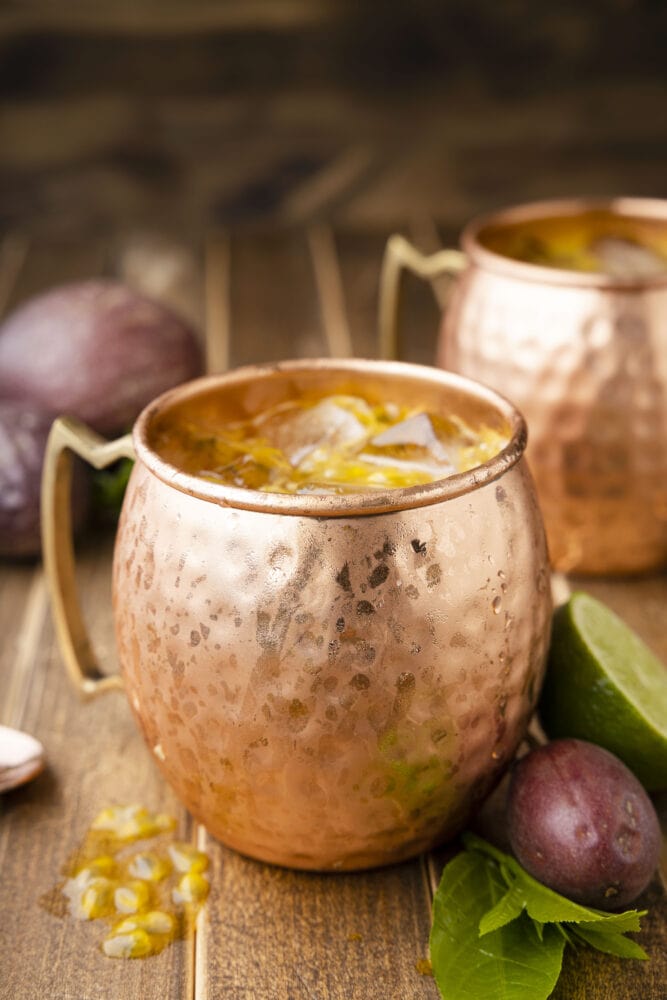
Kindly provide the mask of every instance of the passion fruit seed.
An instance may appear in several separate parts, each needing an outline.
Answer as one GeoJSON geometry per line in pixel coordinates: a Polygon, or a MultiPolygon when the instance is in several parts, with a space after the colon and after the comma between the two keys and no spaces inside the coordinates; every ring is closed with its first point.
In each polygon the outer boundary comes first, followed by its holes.
{"type": "Polygon", "coordinates": [[[172,893],[173,901],[178,904],[190,904],[201,903],[206,899],[210,887],[207,879],[202,875],[196,872],[190,872],[182,877],[177,886],[172,893]]]}
{"type": "Polygon", "coordinates": [[[176,870],[183,873],[192,872],[204,872],[208,867],[209,862],[207,855],[188,844],[181,842],[176,842],[168,846],[168,852],[176,870]]]}
{"type": "Polygon", "coordinates": [[[82,919],[94,920],[113,913],[114,907],[114,882],[102,877],[92,879],[80,895],[77,907],[74,899],[76,908],[74,915],[82,919]]]}
{"type": "Polygon", "coordinates": [[[133,840],[143,838],[149,838],[174,829],[176,825],[175,819],[165,814],[152,814],[143,807],[135,804],[123,807],[117,806],[107,808],[101,811],[93,822],[91,829],[97,831],[107,831],[120,840],[133,840]]]}
{"type": "Polygon", "coordinates": [[[183,842],[166,843],[158,841],[149,849],[131,853],[126,844],[139,838],[154,839],[175,828],[175,820],[165,814],[152,814],[140,805],[109,807],[97,816],[79,852],[80,861],[62,887],[62,892],[69,902],[70,913],[80,920],[105,919],[113,926],[102,944],[104,955],[116,958],[138,958],[159,953],[177,937],[185,933],[209,892],[209,882],[203,875],[209,863],[206,854],[183,842]],[[94,851],[100,849],[100,840],[106,853],[95,855],[94,851]]]}
{"type": "Polygon", "coordinates": [[[112,933],[103,941],[102,948],[106,956],[114,958],[142,958],[154,953],[154,943],[149,934],[142,930],[136,929],[129,933],[119,934],[112,933]]]}
{"type": "Polygon", "coordinates": [[[165,879],[172,872],[172,866],[168,859],[159,856],[151,852],[140,852],[133,857],[128,866],[128,870],[131,875],[149,882],[157,883],[165,879]]]}
{"type": "Polygon", "coordinates": [[[115,907],[118,912],[133,914],[143,909],[149,904],[150,898],[150,892],[146,883],[140,880],[133,880],[131,883],[122,885],[115,889],[114,900],[115,907]]]}
{"type": "Polygon", "coordinates": [[[113,928],[113,933],[121,934],[141,930],[152,935],[167,935],[173,933],[175,929],[175,921],[171,914],[163,911],[154,910],[146,913],[135,915],[124,919],[113,928]]]}

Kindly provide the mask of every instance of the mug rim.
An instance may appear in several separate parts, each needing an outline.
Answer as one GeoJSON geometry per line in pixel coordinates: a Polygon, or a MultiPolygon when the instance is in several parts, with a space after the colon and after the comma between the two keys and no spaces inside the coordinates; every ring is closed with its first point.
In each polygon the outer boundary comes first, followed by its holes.
{"type": "Polygon", "coordinates": [[[405,362],[349,358],[315,358],[242,366],[223,373],[202,376],[166,391],[146,406],[135,422],[132,435],[137,458],[162,482],[188,495],[225,507],[277,514],[306,516],[319,518],[367,516],[421,508],[465,495],[500,478],[516,464],[524,453],[527,441],[526,420],[513,403],[491,388],[470,378],[433,367],[405,362]],[[457,389],[492,407],[506,420],[511,432],[507,444],[494,456],[473,469],[425,484],[382,491],[341,494],[294,494],[266,492],[212,482],[183,471],[160,457],[147,440],[150,424],[166,409],[210,389],[308,371],[361,375],[365,372],[428,382],[442,388],[457,389]]]}
{"type": "Polygon", "coordinates": [[[485,269],[494,271],[517,279],[545,284],[575,287],[633,290],[643,290],[667,285],[667,272],[641,278],[624,279],[599,272],[585,272],[530,263],[502,255],[484,246],[480,239],[484,229],[492,225],[514,224],[552,216],[579,216],[591,211],[608,211],[613,214],[640,217],[667,222],[667,199],[627,196],[551,199],[522,203],[496,210],[473,218],[461,232],[460,245],[471,261],[485,269]]]}

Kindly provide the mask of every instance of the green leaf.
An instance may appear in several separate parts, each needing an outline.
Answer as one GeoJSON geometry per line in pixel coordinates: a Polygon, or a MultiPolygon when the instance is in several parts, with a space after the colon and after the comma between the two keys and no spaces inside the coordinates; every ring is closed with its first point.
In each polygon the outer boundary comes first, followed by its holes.
{"type": "Polygon", "coordinates": [[[606,919],[606,915],[579,905],[564,897],[538,882],[522,870],[517,876],[517,884],[523,896],[526,910],[533,919],[543,923],[564,922],[577,922],[581,921],[592,922],[606,919]]]}
{"type": "Polygon", "coordinates": [[[515,883],[501,898],[483,917],[479,924],[479,935],[483,936],[509,923],[523,913],[524,903],[522,895],[515,883]]]}
{"type": "Polygon", "coordinates": [[[589,927],[597,932],[606,931],[622,933],[627,932],[636,932],[640,931],[640,918],[646,915],[648,911],[642,911],[631,910],[616,914],[606,914],[604,920],[587,921],[579,922],[578,926],[583,929],[589,927]]]}
{"type": "Polygon", "coordinates": [[[506,877],[513,876],[515,881],[512,889],[522,902],[529,916],[541,923],[567,922],[572,923],[595,923],[614,931],[639,931],[639,918],[647,912],[631,910],[620,914],[612,914],[583,906],[572,901],[543,885],[528,874],[516,860],[475,835],[465,834],[463,840],[467,848],[482,852],[495,860],[507,873],[506,877]]]}
{"type": "Polygon", "coordinates": [[[543,942],[539,941],[525,914],[480,938],[478,931],[481,919],[487,911],[494,908],[506,894],[506,887],[497,866],[479,851],[465,851],[458,855],[446,866],[434,900],[433,924],[430,941],[431,962],[436,981],[443,1000],[546,1000],[553,990],[559,976],[565,941],[554,927],[545,927],[543,942]]]}
{"type": "Polygon", "coordinates": [[[110,520],[118,520],[125,492],[134,463],[131,459],[123,458],[104,469],[91,471],[93,504],[99,516],[110,520]]]}
{"type": "Polygon", "coordinates": [[[577,924],[571,928],[572,932],[588,944],[599,951],[625,958],[647,960],[649,957],[642,947],[636,942],[626,937],[621,933],[594,929],[587,925],[577,924]]]}

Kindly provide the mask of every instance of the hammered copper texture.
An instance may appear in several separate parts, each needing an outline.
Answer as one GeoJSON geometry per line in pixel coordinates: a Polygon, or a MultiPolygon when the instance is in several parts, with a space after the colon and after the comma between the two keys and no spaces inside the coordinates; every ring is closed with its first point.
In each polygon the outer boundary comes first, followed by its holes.
{"type": "Polygon", "coordinates": [[[472,267],[461,281],[445,317],[440,364],[493,386],[513,401],[525,414],[529,429],[528,458],[538,490],[554,567],[566,571],[631,573],[667,562],[667,287],[641,294],[549,286],[524,281],[519,294],[514,280],[472,267]]]}
{"type": "Polygon", "coordinates": [[[551,608],[543,530],[528,472],[522,460],[501,477],[465,495],[423,508],[355,518],[317,518],[232,509],[177,491],[138,463],[132,475],[119,530],[114,565],[114,601],[118,646],[130,703],[159,767],[192,814],[226,844],[259,859],[300,868],[349,869],[385,864],[414,854],[455,833],[513,755],[540,690],[551,608]]]}

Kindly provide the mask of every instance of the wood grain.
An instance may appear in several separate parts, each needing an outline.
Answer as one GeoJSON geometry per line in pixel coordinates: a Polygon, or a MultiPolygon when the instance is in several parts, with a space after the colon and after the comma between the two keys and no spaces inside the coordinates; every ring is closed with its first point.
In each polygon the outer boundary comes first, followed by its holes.
{"type": "MultiPolygon", "coordinates": [[[[0,911],[7,915],[0,938],[0,964],[3,995],[16,1000],[32,1000],[36,997],[73,1000],[141,997],[146,1000],[188,996],[190,950],[187,942],[180,942],[148,962],[112,962],[100,952],[101,924],[58,919],[40,905],[40,900],[58,883],[64,862],[76,849],[99,809],[112,804],[137,802],[178,817],[180,837],[190,837],[190,821],[157,772],[130,715],[129,707],[122,695],[112,695],[83,706],[67,684],[49,617],[44,617],[40,628],[31,631],[34,668],[30,676],[30,693],[19,717],[11,721],[37,736],[45,746],[48,770],[29,785],[3,796],[0,825],[0,911]]],[[[107,597],[110,564],[110,540],[106,538],[89,547],[82,557],[81,574],[85,585],[91,630],[98,638],[109,635],[111,612],[107,597]]]]}
{"type": "Polygon", "coordinates": [[[570,948],[566,949],[561,976],[552,996],[553,1000],[630,1000],[636,998],[643,1000],[665,1000],[667,985],[667,895],[657,879],[636,904],[649,910],[648,915],[642,919],[642,931],[636,938],[649,954],[649,961],[645,962],[619,959],[585,948],[576,953],[570,948]]]}
{"type": "Polygon", "coordinates": [[[206,247],[205,269],[206,319],[205,328],[206,372],[210,374],[225,372],[229,367],[230,355],[230,242],[227,234],[217,233],[209,238],[206,247]]]}
{"type": "MultiPolygon", "coordinates": [[[[55,918],[39,902],[59,882],[61,869],[99,810],[109,804],[135,801],[178,817],[180,836],[189,838],[191,821],[159,776],[135,726],[124,697],[111,695],[84,707],[69,687],[58,653],[47,604],[43,575],[39,566],[5,564],[0,568],[0,626],[3,630],[0,659],[2,681],[0,707],[3,722],[30,731],[46,746],[47,770],[29,785],[2,796],[0,803],[0,912],[12,916],[4,920],[0,940],[0,993],[15,1000],[49,997],[58,1000],[137,997],[153,1000],[190,996],[192,989],[192,951],[189,942],[179,942],[149,963],[113,963],[99,951],[100,925],[55,918]]],[[[93,276],[104,267],[105,253],[101,243],[83,244],[77,241],[32,247],[8,297],[8,307],[54,283],[93,276]]],[[[98,651],[112,670],[114,665],[110,588],[112,538],[107,533],[90,536],[81,551],[78,578],[83,604],[98,651]]]]}
{"type": "MultiPolygon", "coordinates": [[[[84,707],[70,691],[56,648],[39,566],[0,565],[0,720],[32,731],[46,746],[49,768],[40,778],[0,799],[0,913],[9,914],[0,933],[0,995],[17,1000],[47,997],[51,1000],[237,1000],[349,1000],[437,1000],[435,981],[417,971],[417,962],[427,956],[431,897],[451,848],[383,871],[333,876],[288,871],[250,861],[216,843],[184,813],[157,772],[121,696],[112,695],[84,707]],[[135,801],[176,814],[181,836],[197,840],[212,856],[212,893],[194,941],[182,942],[146,962],[112,962],[98,952],[98,926],[59,920],[40,906],[40,898],[57,882],[62,865],[100,807],[122,801],[135,801]]],[[[194,316],[206,308],[219,353],[216,367],[335,352],[374,355],[377,285],[382,249],[390,230],[322,229],[233,233],[207,255],[207,273],[193,275],[182,299],[194,316]]],[[[651,953],[651,963],[622,962],[584,950],[568,956],[554,1000],[664,1000],[667,977],[667,894],[657,878],[645,897],[651,911],[639,939],[651,953]]],[[[9,307],[52,283],[113,271],[121,259],[108,240],[31,243],[22,257],[0,254],[0,285],[9,307]]],[[[78,581],[85,613],[105,668],[116,669],[110,601],[111,535],[98,529],[80,547],[78,581]]],[[[664,611],[667,601],[666,576],[629,581],[569,581],[608,602],[667,660],[664,611]]],[[[432,361],[439,313],[430,289],[413,278],[405,281],[403,357],[432,361]]],[[[452,240],[451,230],[437,231],[424,215],[403,230],[426,252],[452,240]]]]}
{"type": "Polygon", "coordinates": [[[301,231],[290,232],[269,232],[252,235],[244,233],[235,234],[232,239],[231,257],[231,344],[230,361],[232,365],[267,362],[296,357],[317,357],[327,353],[321,324],[320,311],[307,241],[301,231]]]}
{"type": "Polygon", "coordinates": [[[323,327],[328,355],[332,357],[350,357],[353,353],[351,337],[345,302],[335,241],[330,227],[325,225],[312,226],[308,232],[308,241],[320,305],[321,322],[323,327]]]}
{"type": "Polygon", "coordinates": [[[430,921],[426,887],[419,861],[371,873],[324,875],[291,872],[253,862],[224,850],[215,855],[212,901],[208,909],[207,959],[206,963],[208,991],[197,994],[198,1000],[227,997],[270,1000],[395,1000],[437,998],[438,994],[432,979],[417,972],[416,963],[426,955],[430,921]]]}

